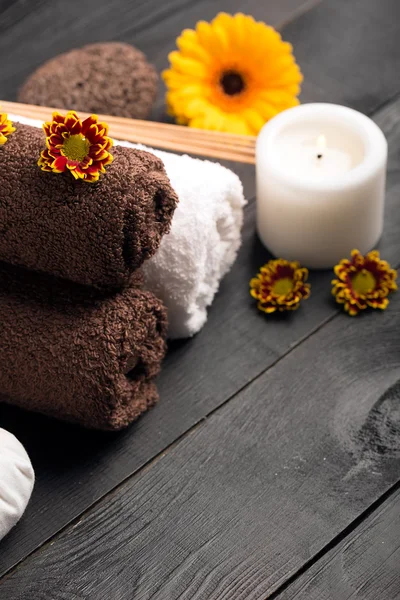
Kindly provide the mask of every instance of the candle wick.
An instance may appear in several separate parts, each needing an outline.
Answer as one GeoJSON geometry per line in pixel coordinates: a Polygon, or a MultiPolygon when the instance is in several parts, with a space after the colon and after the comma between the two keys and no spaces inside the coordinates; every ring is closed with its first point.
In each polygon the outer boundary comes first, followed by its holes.
{"type": "Polygon", "coordinates": [[[319,153],[321,154],[317,154],[317,158],[320,159],[323,157],[323,154],[319,153]]]}

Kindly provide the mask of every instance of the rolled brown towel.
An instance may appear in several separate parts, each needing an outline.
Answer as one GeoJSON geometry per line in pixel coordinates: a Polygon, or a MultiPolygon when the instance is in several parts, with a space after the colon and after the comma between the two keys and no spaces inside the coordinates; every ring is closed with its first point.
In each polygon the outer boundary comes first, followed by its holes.
{"type": "Polygon", "coordinates": [[[162,304],[153,294],[132,286],[115,295],[100,294],[90,288],[12,266],[0,262],[0,389],[2,400],[35,411],[97,429],[114,430],[124,427],[155,403],[158,397],[153,380],[157,374],[164,354],[167,326],[166,311],[162,304]]]}
{"type": "Polygon", "coordinates": [[[42,65],[30,75],[18,94],[18,102],[98,113],[140,119],[148,118],[157,94],[158,78],[155,67],[148,62],[142,52],[129,44],[118,42],[103,42],[87,45],[82,48],[74,49],[51,59],[42,65]]]}
{"type": "Polygon", "coordinates": [[[70,173],[58,174],[42,172],[37,165],[40,153],[45,147],[45,136],[42,130],[16,123],[16,130],[0,150],[0,260],[13,264],[53,274],[80,283],[103,288],[118,288],[127,284],[132,273],[158,249],[162,236],[169,231],[177,201],[177,197],[166,174],[162,161],[150,153],[118,146],[112,149],[114,159],[97,183],[75,181],[70,173]]]}

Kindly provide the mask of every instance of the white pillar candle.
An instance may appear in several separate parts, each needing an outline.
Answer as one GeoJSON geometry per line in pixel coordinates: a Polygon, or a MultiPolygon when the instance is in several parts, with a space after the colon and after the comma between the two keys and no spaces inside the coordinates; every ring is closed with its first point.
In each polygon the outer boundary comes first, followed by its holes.
{"type": "Polygon", "coordinates": [[[381,130],[371,119],[353,109],[331,104],[316,103],[303,105],[284,111],[265,125],[258,136],[256,149],[257,195],[257,228],[260,239],[275,256],[298,261],[304,266],[312,268],[331,268],[355,248],[365,254],[375,246],[382,235],[387,154],[387,142],[381,130]]]}

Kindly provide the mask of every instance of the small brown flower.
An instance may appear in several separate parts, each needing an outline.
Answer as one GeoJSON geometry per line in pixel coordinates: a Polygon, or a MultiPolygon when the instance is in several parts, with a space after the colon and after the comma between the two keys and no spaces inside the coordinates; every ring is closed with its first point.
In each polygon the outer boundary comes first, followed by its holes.
{"type": "Polygon", "coordinates": [[[398,289],[396,284],[397,272],[385,261],[380,259],[380,254],[375,249],[364,256],[357,250],[352,250],[351,259],[344,259],[333,268],[338,279],[333,280],[332,294],[336,297],[336,301],[344,306],[349,315],[354,316],[368,307],[384,310],[389,305],[388,294],[398,289]]]}
{"type": "Polygon", "coordinates": [[[8,119],[8,115],[5,113],[0,113],[0,145],[1,145],[5,144],[9,135],[15,131],[15,129],[12,124],[12,122],[8,119]]]}
{"type": "Polygon", "coordinates": [[[276,311],[280,311],[295,310],[299,307],[301,300],[309,298],[310,292],[310,285],[306,281],[308,277],[308,270],[305,268],[300,268],[299,262],[292,262],[282,259],[277,259],[270,261],[261,268],[257,276],[250,281],[250,294],[258,301],[257,308],[266,313],[272,313],[276,311]]]}
{"type": "Polygon", "coordinates": [[[108,130],[107,124],[98,121],[97,115],[92,115],[82,122],[74,111],[70,111],[65,116],[55,111],[52,122],[46,122],[43,126],[46,136],[46,148],[41,154],[38,164],[43,171],[58,173],[69,172],[77,179],[92,183],[98,181],[100,173],[105,173],[105,167],[112,162],[113,158],[109,151],[113,144],[112,139],[107,136],[108,130]]]}

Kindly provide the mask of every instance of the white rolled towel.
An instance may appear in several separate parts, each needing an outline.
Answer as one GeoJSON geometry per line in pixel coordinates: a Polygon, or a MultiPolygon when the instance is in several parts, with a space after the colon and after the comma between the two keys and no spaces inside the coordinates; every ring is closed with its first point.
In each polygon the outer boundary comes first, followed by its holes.
{"type": "Polygon", "coordinates": [[[34,473],[31,462],[24,448],[14,435],[5,430],[0,428],[0,541],[19,520],[23,514],[30,498],[34,483],[34,473]]]}
{"type": "MultiPolygon", "coordinates": [[[[167,174],[180,200],[174,215],[170,234],[163,237],[159,250],[144,266],[146,287],[162,300],[169,311],[169,338],[183,338],[192,336],[202,328],[207,319],[207,308],[211,305],[222,278],[230,269],[235,260],[241,241],[241,229],[243,221],[243,208],[246,203],[241,182],[237,175],[218,163],[174,154],[145,147],[141,145],[115,140],[115,144],[150,151],[163,160],[167,174]]],[[[10,120],[40,127],[42,122],[9,114],[10,120]]]]}

